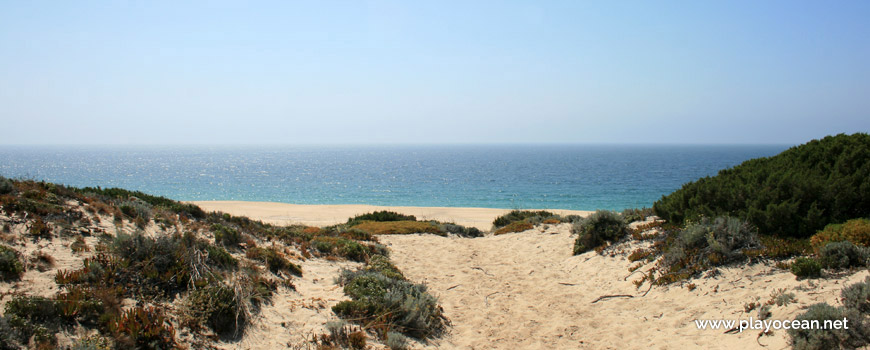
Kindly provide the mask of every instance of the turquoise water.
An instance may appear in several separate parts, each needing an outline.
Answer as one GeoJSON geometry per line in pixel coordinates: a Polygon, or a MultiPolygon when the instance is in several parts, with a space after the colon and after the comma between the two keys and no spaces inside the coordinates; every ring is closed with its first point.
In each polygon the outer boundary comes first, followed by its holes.
{"type": "Polygon", "coordinates": [[[655,200],[689,182],[752,158],[775,155],[789,146],[747,146],[583,145],[453,145],[449,146],[249,146],[186,146],[182,147],[154,146],[118,147],[0,146],[0,176],[35,179],[75,186],[121,187],[180,200],[229,200],[268,201],[305,204],[360,204],[410,206],[484,207],[494,208],[611,209],[651,206],[655,200]]]}

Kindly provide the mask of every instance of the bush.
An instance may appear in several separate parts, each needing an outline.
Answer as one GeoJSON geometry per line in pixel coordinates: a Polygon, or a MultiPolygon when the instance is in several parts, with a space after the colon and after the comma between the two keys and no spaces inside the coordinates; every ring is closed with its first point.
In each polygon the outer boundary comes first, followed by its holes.
{"type": "Polygon", "coordinates": [[[621,214],[626,223],[630,223],[638,221],[644,221],[648,217],[653,215],[652,208],[644,208],[640,209],[634,208],[624,209],[621,214]]]}
{"type": "Polygon", "coordinates": [[[867,248],[859,247],[852,243],[847,241],[839,242],[829,243],[822,248],[819,253],[819,259],[823,267],[828,268],[837,269],[866,266],[868,258],[870,258],[870,254],[867,248]]]}
{"type": "Polygon", "coordinates": [[[405,278],[402,272],[386,257],[382,255],[373,255],[370,259],[365,269],[369,271],[374,271],[379,273],[389,278],[404,280],[405,278]]]}
{"type": "Polygon", "coordinates": [[[24,266],[19,258],[20,254],[15,250],[9,247],[0,244],[0,276],[4,280],[11,280],[20,278],[24,271],[24,266]]]}
{"type": "Polygon", "coordinates": [[[458,236],[470,238],[482,237],[484,233],[475,227],[468,227],[456,224],[450,223],[444,223],[432,222],[433,224],[437,225],[440,231],[458,235],[458,236]]]}
{"type": "Polygon", "coordinates": [[[445,235],[437,226],[429,222],[411,221],[392,221],[386,222],[365,221],[351,227],[351,228],[364,231],[375,235],[394,234],[433,233],[431,234],[445,235]]]}
{"type": "Polygon", "coordinates": [[[0,195],[10,194],[14,191],[15,187],[13,183],[10,179],[0,176],[0,195]]]}
{"type": "Polygon", "coordinates": [[[265,248],[256,247],[247,250],[246,255],[248,258],[260,261],[265,263],[270,271],[276,273],[279,271],[283,271],[300,276],[302,275],[302,269],[297,265],[284,258],[282,254],[278,252],[275,248],[265,248]]]}
{"type": "Polygon", "coordinates": [[[225,226],[220,224],[214,224],[210,227],[214,234],[216,244],[221,244],[225,246],[232,247],[238,246],[242,242],[242,238],[240,233],[236,230],[230,227],[225,226]]]}
{"type": "Polygon", "coordinates": [[[680,189],[660,199],[653,207],[656,214],[666,220],[676,224],[705,217],[728,215],[746,219],[764,234],[772,234],[783,237],[806,238],[831,223],[843,222],[850,219],[866,216],[870,201],[867,190],[870,186],[870,135],[862,132],[851,135],[830,136],[791,148],[773,157],[753,159],[729,169],[721,170],[715,177],[706,177],[685,185],[680,189]]]}
{"type": "Polygon", "coordinates": [[[391,350],[404,350],[408,349],[409,345],[409,341],[407,337],[406,337],[400,333],[394,332],[388,332],[384,344],[391,350]]]}
{"type": "Polygon", "coordinates": [[[870,336],[870,330],[863,315],[852,309],[836,308],[824,303],[811,305],[805,313],[798,315],[795,320],[810,323],[816,321],[820,327],[813,329],[797,329],[793,328],[788,330],[793,349],[800,350],[854,349],[866,345],[870,336]],[[847,320],[848,329],[817,329],[823,327],[826,320],[841,321],[847,320]]]}
{"type": "Polygon", "coordinates": [[[235,292],[231,289],[225,286],[219,284],[200,289],[191,292],[188,297],[185,303],[185,311],[188,318],[188,322],[197,325],[205,325],[212,329],[214,332],[223,336],[236,335],[244,328],[245,324],[244,314],[239,311],[240,306],[237,302],[235,292]]]}
{"type": "Polygon", "coordinates": [[[551,212],[547,211],[539,211],[517,210],[513,210],[507,214],[500,216],[493,221],[494,228],[498,228],[506,226],[513,222],[522,221],[535,217],[540,217],[544,220],[551,217],[557,217],[557,215],[551,212]]]}
{"type": "Polygon", "coordinates": [[[732,217],[719,217],[712,220],[705,218],[699,222],[687,224],[685,228],[677,232],[675,238],[667,247],[662,263],[673,272],[678,270],[692,274],[703,270],[710,266],[718,266],[744,259],[747,251],[758,249],[760,245],[758,235],[749,223],[732,217]]]}
{"type": "Polygon", "coordinates": [[[448,323],[435,297],[428,293],[424,285],[411,283],[407,281],[388,277],[376,271],[353,271],[342,270],[339,280],[344,286],[344,292],[353,299],[341,302],[333,307],[333,311],[341,317],[353,319],[359,322],[374,322],[383,323],[387,330],[392,329],[424,339],[428,337],[440,335],[445,329],[448,323]]]}
{"type": "Polygon", "coordinates": [[[310,241],[311,246],[321,253],[341,256],[354,261],[363,262],[371,255],[378,254],[385,255],[387,254],[383,246],[378,244],[364,245],[356,241],[351,240],[339,237],[332,237],[318,236],[310,241]]]}
{"type": "Polygon", "coordinates": [[[521,232],[535,228],[532,224],[524,221],[515,221],[495,231],[493,235],[499,235],[508,233],[521,232]]]}
{"type": "Polygon", "coordinates": [[[811,245],[817,251],[828,244],[833,242],[848,241],[857,245],[864,247],[870,246],[870,220],[866,219],[853,219],[841,224],[830,224],[810,238],[811,245]]]}
{"type": "Polygon", "coordinates": [[[808,278],[817,278],[821,277],[821,270],[822,266],[816,259],[805,257],[797,257],[791,266],[791,270],[794,275],[799,279],[808,278]]]}
{"type": "Polygon", "coordinates": [[[374,212],[355,216],[355,217],[348,219],[347,224],[349,226],[353,226],[357,224],[361,223],[365,221],[386,222],[395,221],[416,221],[416,217],[412,215],[405,215],[390,211],[376,211],[374,212]]]}
{"type": "Polygon", "coordinates": [[[870,314],[870,276],[867,276],[864,281],[852,284],[844,288],[841,292],[841,296],[843,303],[846,308],[853,309],[865,314],[870,314]]]}
{"type": "Polygon", "coordinates": [[[580,222],[574,224],[571,230],[572,233],[578,234],[574,247],[574,254],[577,255],[604,245],[608,242],[613,242],[622,238],[630,233],[629,229],[622,217],[615,212],[599,210],[589,216],[580,222]]]}

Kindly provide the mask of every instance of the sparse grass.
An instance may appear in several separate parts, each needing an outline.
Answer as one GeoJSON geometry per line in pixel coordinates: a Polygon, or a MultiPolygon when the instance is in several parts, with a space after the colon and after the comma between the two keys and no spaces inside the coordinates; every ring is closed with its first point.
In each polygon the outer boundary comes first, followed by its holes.
{"type": "Polygon", "coordinates": [[[437,226],[429,222],[413,221],[389,221],[385,222],[365,221],[351,227],[363,231],[376,235],[391,234],[404,234],[425,233],[429,233],[441,235],[446,235],[437,226]]]}
{"type": "Polygon", "coordinates": [[[50,255],[42,251],[34,251],[31,256],[30,261],[31,266],[36,268],[39,272],[44,272],[50,269],[55,266],[55,259],[50,255]]]}
{"type": "Polygon", "coordinates": [[[78,253],[90,251],[90,248],[85,241],[83,237],[79,236],[70,244],[70,249],[73,251],[78,253]]]}

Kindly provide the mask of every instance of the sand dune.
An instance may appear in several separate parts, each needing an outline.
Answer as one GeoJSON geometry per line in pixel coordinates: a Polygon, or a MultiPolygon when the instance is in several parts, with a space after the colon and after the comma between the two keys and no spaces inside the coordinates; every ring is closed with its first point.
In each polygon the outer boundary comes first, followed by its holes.
{"type": "MultiPolygon", "coordinates": [[[[572,256],[573,239],[568,224],[537,227],[524,232],[470,239],[429,235],[389,235],[378,238],[392,250],[392,259],[410,280],[427,283],[433,295],[438,296],[452,325],[448,334],[428,344],[415,344],[415,348],[464,349],[648,349],[697,348],[720,349],[747,348],[783,349],[789,347],[787,331],[779,329],[763,336],[757,329],[727,335],[724,330],[698,330],[694,321],[700,319],[740,319],[757,318],[757,311],[746,312],[744,306],[751,302],[766,302],[777,289],[795,294],[796,302],[783,306],[772,305],[772,320],[792,320],[811,304],[822,302],[840,306],[839,293],[845,285],[863,280],[868,274],[866,269],[843,273],[825,279],[797,281],[791,273],[766,263],[721,268],[717,277],[695,279],[665,287],[655,286],[644,296],[648,283],[638,288],[631,282],[641,278],[640,274],[629,275],[628,253],[648,243],[628,242],[617,246],[611,253],[600,255],[594,252],[572,256]],[[593,303],[599,296],[616,294],[633,296],[606,299],[593,303]],[[689,291],[689,282],[697,287],[689,291]]],[[[284,335],[268,341],[270,334],[281,334],[280,322],[302,328],[305,334],[323,331],[318,324],[334,317],[327,308],[342,299],[340,289],[332,283],[339,266],[308,262],[305,281],[301,281],[299,292],[286,301],[276,300],[274,307],[263,311],[264,319],[246,340],[237,345],[254,348],[268,348],[301,339],[284,335]],[[284,306],[318,299],[325,300],[324,306],[283,311],[284,306]]],[[[487,229],[493,218],[507,210],[460,208],[407,208],[360,206],[300,206],[271,203],[221,202],[198,202],[204,209],[222,211],[281,224],[290,222],[323,225],[346,221],[349,216],[374,210],[390,209],[428,219],[448,220],[487,229]]],[[[651,262],[640,271],[653,267],[651,262]]]]}
{"type": "MultiPolygon", "coordinates": [[[[220,211],[235,215],[244,216],[270,223],[282,225],[293,224],[302,224],[314,226],[324,226],[347,222],[348,218],[357,215],[382,210],[389,210],[408,215],[414,215],[419,220],[435,220],[476,227],[482,230],[489,230],[495,218],[510,211],[509,209],[472,208],[434,207],[401,207],[362,205],[307,205],[267,202],[225,201],[197,201],[192,203],[207,211],[220,211]]],[[[564,210],[547,210],[562,215],[586,215],[590,211],[564,210]]]]}

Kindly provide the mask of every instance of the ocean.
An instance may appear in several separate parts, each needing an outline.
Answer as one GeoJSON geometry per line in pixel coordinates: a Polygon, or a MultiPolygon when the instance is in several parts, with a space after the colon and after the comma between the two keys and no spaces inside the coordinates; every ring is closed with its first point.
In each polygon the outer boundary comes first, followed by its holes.
{"type": "Polygon", "coordinates": [[[304,204],[361,204],[403,206],[475,207],[521,209],[531,208],[588,210],[650,207],[655,201],[686,183],[754,158],[771,156],[787,149],[787,145],[454,145],[368,146],[0,146],[0,176],[40,180],[74,186],[120,187],[183,201],[214,200],[265,201],[304,204]]]}

